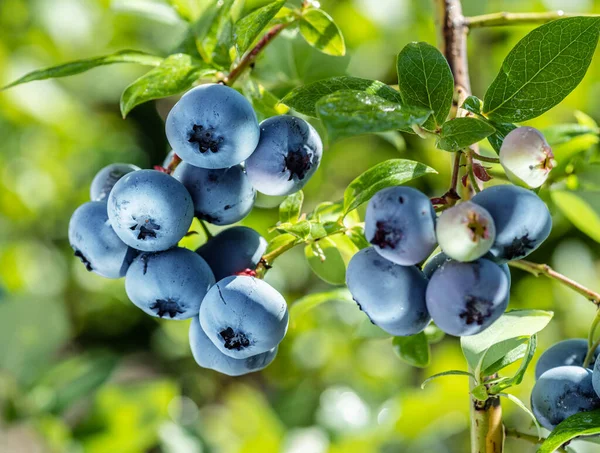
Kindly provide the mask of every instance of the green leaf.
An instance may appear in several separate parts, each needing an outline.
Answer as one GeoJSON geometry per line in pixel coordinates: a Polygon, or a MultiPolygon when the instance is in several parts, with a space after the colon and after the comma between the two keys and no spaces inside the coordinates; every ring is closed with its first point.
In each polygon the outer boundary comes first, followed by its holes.
{"type": "Polygon", "coordinates": [[[587,412],[580,412],[567,418],[556,427],[550,434],[538,450],[538,453],[550,453],[555,451],[567,442],[579,437],[594,436],[600,434],[600,409],[587,412]]]}
{"type": "Polygon", "coordinates": [[[268,90],[261,84],[252,78],[245,78],[242,88],[243,93],[251,102],[259,120],[260,121],[267,118],[278,115],[282,115],[288,113],[289,109],[288,107],[280,103],[280,99],[268,90]]]}
{"type": "Polygon", "coordinates": [[[435,344],[441,341],[446,335],[443,331],[433,324],[430,324],[425,328],[424,333],[429,344],[435,344]]]}
{"type": "Polygon", "coordinates": [[[470,369],[478,371],[482,369],[481,364],[484,358],[494,363],[501,357],[514,348],[515,344],[509,340],[520,337],[530,337],[543,329],[552,319],[553,313],[541,310],[513,310],[507,312],[494,323],[484,331],[476,335],[461,337],[461,346],[470,369]]]}
{"type": "Polygon", "coordinates": [[[511,394],[503,393],[499,393],[498,396],[504,397],[510,400],[526,413],[530,417],[532,421],[535,425],[537,429],[538,434],[538,438],[541,439],[542,435],[541,428],[535,416],[520,399],[515,396],[511,394]]]}
{"type": "Polygon", "coordinates": [[[346,266],[353,254],[358,250],[350,240],[344,236],[326,237],[305,247],[305,255],[310,267],[317,276],[327,283],[334,285],[343,285],[345,282],[346,266]],[[347,240],[347,244],[342,242],[347,240]]]}
{"type": "Polygon", "coordinates": [[[315,219],[319,222],[337,222],[342,218],[343,214],[343,202],[327,202],[329,201],[321,203],[315,207],[309,218],[315,219]]]}
{"type": "Polygon", "coordinates": [[[400,129],[409,128],[413,125],[421,125],[429,117],[430,112],[417,107],[408,107],[388,101],[378,96],[355,90],[342,90],[324,97],[317,102],[317,113],[326,128],[331,141],[360,134],[381,132],[400,129]]]}
{"type": "Polygon", "coordinates": [[[356,225],[348,229],[346,233],[349,238],[355,245],[359,250],[370,247],[371,245],[366,239],[364,233],[364,227],[356,225]]]}
{"type": "Polygon", "coordinates": [[[237,51],[240,56],[244,53],[267,25],[277,14],[285,4],[286,0],[277,0],[255,10],[238,21],[234,27],[234,36],[236,41],[237,51]]]}
{"type": "MultiPolygon", "coordinates": [[[[207,62],[223,66],[228,66],[231,62],[230,48],[234,46],[233,25],[233,20],[231,16],[231,11],[236,0],[218,0],[216,6],[216,10],[208,28],[202,37],[198,36],[199,50],[203,58],[207,62]]],[[[210,11],[211,16],[214,11],[210,11]]]]}
{"type": "Polygon", "coordinates": [[[525,354],[520,366],[516,373],[510,378],[497,383],[490,386],[489,391],[490,394],[496,394],[510,387],[519,385],[523,379],[526,371],[532,360],[536,350],[537,344],[537,335],[533,334],[529,340],[525,354]]]}
{"type": "Polygon", "coordinates": [[[589,135],[598,136],[600,133],[600,129],[597,127],[593,127],[577,124],[560,124],[558,125],[551,126],[542,130],[543,135],[551,146],[555,146],[566,143],[578,137],[589,135]]]}
{"type": "Polygon", "coordinates": [[[445,376],[466,376],[475,379],[475,377],[472,373],[464,371],[458,370],[450,370],[448,371],[442,372],[431,376],[424,381],[421,385],[421,388],[424,389],[427,384],[432,381],[438,378],[445,376]]]}
{"type": "Polygon", "coordinates": [[[202,10],[199,0],[168,0],[169,4],[174,8],[181,18],[189,22],[195,21],[199,16],[202,10]]]}
{"type": "Polygon", "coordinates": [[[476,399],[483,402],[487,401],[489,397],[486,386],[485,384],[480,384],[471,389],[470,394],[476,399]]]}
{"type": "Polygon", "coordinates": [[[311,222],[306,220],[302,220],[294,224],[286,224],[278,225],[277,229],[284,232],[289,233],[295,236],[300,240],[305,241],[311,237],[312,227],[311,222]]]}
{"type": "Polygon", "coordinates": [[[189,89],[199,78],[215,72],[213,69],[206,68],[202,62],[195,60],[190,56],[186,54],[176,54],[168,57],[157,67],[153,69],[135,81],[125,89],[122,95],[120,104],[121,112],[124,118],[136,106],[148,101],[178,94],[189,89]]]}
{"type": "Polygon", "coordinates": [[[425,334],[422,332],[415,335],[404,337],[394,337],[392,343],[394,351],[400,359],[412,366],[422,368],[427,367],[430,363],[430,350],[429,343],[425,334]]]}
{"type": "Polygon", "coordinates": [[[397,186],[427,174],[437,174],[435,170],[421,163],[409,160],[401,159],[392,159],[383,162],[371,168],[353,180],[344,192],[344,213],[346,214],[369,200],[375,193],[384,188],[393,186],[397,186]]]}
{"type": "Polygon", "coordinates": [[[461,107],[462,108],[468,111],[477,115],[481,114],[481,110],[483,105],[483,101],[477,97],[471,95],[466,98],[461,107]]]}
{"type": "Polygon", "coordinates": [[[582,80],[589,66],[597,44],[600,31],[600,19],[593,17],[572,17],[553,21],[537,28],[524,37],[511,51],[504,61],[500,72],[487,91],[484,97],[484,114],[491,119],[506,122],[521,122],[537,117],[562,101],[582,80]]]}
{"type": "Polygon", "coordinates": [[[551,199],[575,227],[597,242],[600,242],[600,192],[580,192],[561,190],[551,190],[551,199]]]}
{"type": "Polygon", "coordinates": [[[284,249],[288,248],[293,245],[296,245],[303,242],[293,235],[288,233],[284,233],[277,236],[270,240],[265,251],[265,255],[270,253],[276,250],[284,249]]]}
{"type": "Polygon", "coordinates": [[[435,47],[424,42],[414,42],[406,45],[399,54],[397,58],[397,69],[399,84],[399,89],[403,100],[406,105],[417,106],[433,112],[432,116],[422,125],[425,129],[436,130],[445,122],[451,108],[454,90],[454,80],[448,63],[440,51],[435,47]]]}
{"type": "Polygon", "coordinates": [[[458,151],[480,141],[494,133],[495,129],[486,121],[473,117],[462,117],[453,119],[444,123],[441,129],[441,136],[438,145],[439,148],[447,151],[458,151]]]}
{"type": "Polygon", "coordinates": [[[296,88],[289,93],[282,99],[282,103],[305,115],[315,117],[317,116],[316,105],[319,100],[326,96],[342,90],[349,90],[362,91],[368,94],[375,95],[393,103],[402,103],[402,99],[399,92],[387,85],[379,81],[354,77],[341,76],[318,81],[296,88]]]}
{"type": "Polygon", "coordinates": [[[501,146],[506,135],[511,131],[519,127],[511,123],[499,123],[491,122],[491,123],[495,129],[494,133],[487,137],[488,141],[495,151],[499,154],[501,146]]]}
{"type": "Polygon", "coordinates": [[[168,5],[150,0],[113,0],[109,3],[112,11],[136,16],[136,18],[145,18],[171,26],[182,26],[182,17],[168,5]]]}
{"type": "Polygon", "coordinates": [[[64,77],[79,74],[100,66],[119,63],[134,63],[149,66],[157,66],[161,64],[163,58],[142,52],[130,50],[124,50],[109,55],[76,61],[57,66],[37,70],[29,73],[2,88],[4,90],[17,85],[34,81],[64,77]]]}
{"type": "Polygon", "coordinates": [[[591,117],[582,111],[577,110],[573,113],[577,121],[580,125],[589,127],[593,129],[598,129],[599,127],[598,123],[591,117]]]}
{"type": "Polygon", "coordinates": [[[297,192],[286,197],[284,201],[280,204],[279,209],[279,218],[280,222],[285,223],[295,223],[298,219],[300,215],[304,198],[303,192],[301,190],[297,192]]]}
{"type": "Polygon", "coordinates": [[[320,9],[308,9],[302,16],[299,26],[300,33],[309,44],[323,53],[334,56],[341,56],[345,55],[346,50],[343,36],[340,30],[329,15],[320,9]]]}
{"type": "Polygon", "coordinates": [[[490,376],[496,373],[524,357],[528,349],[527,337],[518,337],[499,344],[498,347],[505,354],[496,360],[499,354],[494,354],[495,345],[491,347],[486,355],[495,359],[495,362],[489,363],[490,359],[482,361],[481,374],[485,376],[490,376]],[[511,348],[510,342],[515,343],[515,346],[511,348]]]}
{"type": "Polygon", "coordinates": [[[306,313],[316,307],[330,301],[340,301],[354,303],[354,302],[350,293],[345,287],[325,292],[309,294],[299,299],[292,304],[290,308],[290,319],[294,322],[306,313]]]}

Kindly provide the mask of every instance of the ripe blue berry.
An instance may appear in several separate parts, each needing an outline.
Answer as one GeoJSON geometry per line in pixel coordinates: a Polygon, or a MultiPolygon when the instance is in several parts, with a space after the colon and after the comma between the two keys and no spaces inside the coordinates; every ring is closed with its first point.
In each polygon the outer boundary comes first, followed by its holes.
{"type": "Polygon", "coordinates": [[[379,254],[394,263],[406,266],[416,264],[425,260],[436,247],[435,223],[436,219],[433,207],[429,199],[422,193],[415,189],[408,187],[391,187],[379,191],[372,198],[368,204],[365,219],[365,236],[379,254]]]}
{"type": "Polygon", "coordinates": [[[593,369],[592,382],[594,390],[599,397],[600,397],[600,360],[597,360],[598,354],[600,348],[596,350],[596,360],[593,369]]]}
{"type": "Polygon", "coordinates": [[[251,183],[259,191],[268,195],[288,195],[301,189],[316,171],[320,163],[323,147],[320,137],[316,131],[309,123],[299,118],[286,115],[282,115],[269,118],[260,124],[260,140],[255,151],[246,162],[246,170],[251,183]]]}
{"type": "MultiPolygon", "coordinates": [[[[543,352],[538,361],[535,368],[535,377],[537,379],[545,372],[553,368],[564,366],[582,366],[588,350],[588,345],[587,340],[580,338],[575,339],[569,339],[558,342],[543,352]]],[[[596,358],[600,352],[600,348],[594,353],[596,358]]]]}
{"type": "Polygon", "coordinates": [[[531,405],[533,413],[540,424],[548,430],[552,430],[560,423],[568,417],[577,413],[589,411],[600,408],[600,399],[594,390],[592,383],[592,371],[578,366],[561,366],[549,370],[541,375],[534,386],[531,396],[531,405]]]}
{"type": "Polygon", "coordinates": [[[370,247],[357,252],[352,258],[347,268],[346,277],[347,286],[360,309],[365,312],[373,323],[392,335],[405,336],[416,334],[423,330],[429,323],[431,319],[426,307],[425,298],[427,280],[421,271],[415,266],[401,266],[385,259],[378,254],[374,248],[370,247]]]}
{"type": "Polygon", "coordinates": [[[495,239],[495,227],[492,217],[485,209],[478,205],[467,201],[445,210],[437,221],[436,232],[438,242],[444,253],[455,260],[462,261],[472,261],[481,257],[489,251],[495,239]]]}
{"type": "Polygon", "coordinates": [[[140,170],[126,175],[117,182],[110,194],[108,201],[108,215],[114,230],[123,242],[139,250],[146,251],[156,251],[165,250],[176,245],[187,232],[193,219],[193,205],[191,197],[183,185],[167,174],[152,170],[140,170]]]}
{"type": "MultiPolygon", "coordinates": [[[[435,271],[441,267],[444,263],[452,260],[444,252],[440,252],[427,261],[423,268],[423,272],[426,277],[430,279],[435,271]]],[[[510,269],[507,263],[499,265],[501,269],[505,274],[508,280],[509,290],[510,288],[512,279],[510,269]]],[[[491,255],[487,254],[482,258],[488,259],[492,260],[491,255]]]]}
{"type": "Polygon", "coordinates": [[[200,324],[199,317],[195,316],[192,320],[189,332],[189,338],[192,355],[200,367],[211,369],[230,376],[238,376],[261,370],[268,366],[274,359],[277,353],[278,348],[276,347],[266,352],[253,356],[242,359],[236,359],[224,354],[215,346],[202,329],[200,324]]]}
{"type": "Polygon", "coordinates": [[[69,223],[69,241],[75,252],[75,256],[81,259],[87,269],[107,278],[119,278],[124,276],[137,252],[126,245],[115,233],[108,219],[106,202],[94,201],[83,204],[77,209],[72,216],[69,223]]]}
{"type": "Polygon", "coordinates": [[[118,180],[128,173],[139,170],[141,169],[133,164],[115,163],[102,168],[95,176],[91,184],[90,191],[90,199],[93,201],[106,201],[110,192],[118,180]]]}
{"type": "Polygon", "coordinates": [[[162,252],[140,254],[134,261],[127,272],[125,284],[127,295],[134,304],[147,313],[153,316],[169,319],[185,319],[198,315],[201,302],[208,290],[215,282],[214,277],[207,263],[197,254],[189,250],[181,248],[175,248],[162,252]]]}
{"type": "Polygon", "coordinates": [[[204,168],[226,168],[239,164],[250,156],[258,143],[260,132],[256,115],[248,100],[234,89],[220,84],[205,84],[192,89],[183,96],[170,112],[166,121],[166,136],[173,150],[185,161],[193,165],[204,168]]]}
{"type": "Polygon", "coordinates": [[[507,134],[502,144],[499,155],[501,165],[504,169],[509,180],[515,184],[528,188],[536,188],[541,186],[546,180],[550,172],[554,165],[554,156],[550,147],[542,134],[536,129],[529,127],[518,127],[507,134]]]}
{"type": "Polygon", "coordinates": [[[176,169],[173,176],[184,185],[192,197],[196,217],[216,225],[227,225],[238,222],[248,215],[253,206],[256,192],[250,183],[246,174],[241,165],[237,165],[226,169],[204,169],[182,162],[176,169]]]}
{"type": "Polygon", "coordinates": [[[474,335],[486,329],[504,313],[509,301],[509,283],[505,272],[495,263],[486,259],[481,259],[472,262],[464,263],[452,260],[444,263],[434,272],[428,284],[426,296],[428,310],[433,320],[440,329],[448,334],[456,336],[474,335]]]}
{"type": "Polygon", "coordinates": [[[241,226],[237,226],[225,230],[210,239],[195,252],[204,258],[211,268],[217,281],[244,271],[248,269],[252,270],[256,268],[267,247],[267,241],[254,230],[250,228],[241,226]]]}
{"type": "Polygon", "coordinates": [[[206,334],[222,353],[237,359],[243,359],[266,352],[276,347],[284,338],[288,325],[288,312],[286,302],[282,295],[268,284],[262,280],[247,276],[234,276],[224,278],[211,288],[202,303],[200,310],[200,320],[202,328],[206,334]]]}
{"type": "Polygon", "coordinates": [[[534,193],[526,189],[510,185],[501,185],[488,188],[473,197],[472,201],[486,209],[493,218],[496,230],[496,238],[490,251],[496,261],[500,263],[523,258],[537,249],[550,234],[552,226],[552,221],[550,213],[544,202],[534,193]]]}

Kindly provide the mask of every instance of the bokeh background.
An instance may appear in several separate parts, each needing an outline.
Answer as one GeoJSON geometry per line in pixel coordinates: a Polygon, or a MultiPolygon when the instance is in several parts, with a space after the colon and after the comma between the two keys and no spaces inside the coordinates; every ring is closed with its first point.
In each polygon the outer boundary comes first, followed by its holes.
{"type": "MultiPolygon", "coordinates": [[[[125,64],[99,68],[72,78],[39,82],[0,92],[0,452],[181,453],[222,452],[350,453],[387,452],[463,452],[468,450],[468,387],[464,377],[440,378],[421,391],[420,383],[435,372],[466,368],[457,339],[448,337],[433,346],[431,367],[415,369],[397,359],[389,339],[364,338],[356,331],[365,318],[353,304],[330,302],[294,318],[275,362],[266,371],[235,379],[196,367],[187,342],[188,322],[171,322],[148,317],[127,300],[122,281],[108,281],[85,271],[68,246],[67,227],[71,212],[88,198],[89,183],[99,169],[112,162],[132,162],[144,168],[161,163],[168,150],[162,120],[173,99],[145,104],[135,109],[125,121],[120,117],[118,103],[121,90],[147,69],[125,64]]],[[[185,27],[166,3],[156,0],[1,0],[0,5],[0,86],[33,69],[128,48],[166,55],[182,39],[185,27]]],[[[395,56],[406,43],[415,40],[437,42],[431,2],[423,0],[323,0],[322,7],[332,15],[344,33],[349,56],[338,58],[320,55],[291,32],[284,32],[257,63],[256,76],[278,96],[304,83],[343,73],[395,83],[395,56]]],[[[413,136],[386,138],[371,136],[347,139],[327,148],[320,170],[305,190],[307,210],[323,201],[340,199],[347,184],[366,169],[386,159],[400,157],[423,161],[441,173],[420,179],[416,185],[432,196],[444,193],[449,177],[450,155],[413,136]]],[[[541,308],[555,311],[555,319],[539,336],[540,351],[559,339],[584,336],[594,311],[589,302],[550,281],[513,271],[512,308],[541,308]]],[[[555,227],[552,236],[531,259],[548,264],[600,291],[600,245],[576,229],[552,205],[555,227]]],[[[473,93],[482,97],[508,51],[532,26],[473,30],[468,40],[473,93]]],[[[278,259],[266,278],[292,303],[305,294],[333,288],[310,273],[301,247],[278,259]]],[[[581,110],[600,122],[600,56],[598,52],[583,83],[560,105],[530,124],[540,128],[563,122],[574,123],[574,110],[581,110]]],[[[600,13],[600,3],[593,0],[464,0],[466,15],[500,11],[539,11],[555,9],[600,13]]],[[[272,200],[265,199],[243,223],[269,236],[268,229],[278,221],[272,200]]],[[[511,402],[503,402],[507,426],[529,431],[531,423],[511,402]]],[[[597,137],[572,145],[593,159],[598,155],[597,137]]],[[[521,386],[510,391],[526,402],[533,383],[532,369],[521,386]]],[[[507,440],[507,452],[530,452],[535,448],[521,441],[507,440]]],[[[576,451],[598,451],[598,445],[579,446],[576,451]]],[[[267,2],[247,0],[249,10],[267,2]]],[[[589,181],[600,185],[600,172],[589,181]]]]}

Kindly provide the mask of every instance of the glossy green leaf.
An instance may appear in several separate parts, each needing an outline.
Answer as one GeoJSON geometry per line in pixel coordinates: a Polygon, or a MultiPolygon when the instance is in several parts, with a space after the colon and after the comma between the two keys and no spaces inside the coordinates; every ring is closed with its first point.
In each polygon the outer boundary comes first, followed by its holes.
{"type": "Polygon", "coordinates": [[[555,451],[563,445],[570,441],[579,437],[594,436],[600,434],[600,409],[587,412],[580,412],[567,418],[556,427],[547,438],[536,453],[550,453],[555,451]]]}
{"type": "Polygon", "coordinates": [[[130,50],[124,50],[108,55],[76,61],[57,66],[37,70],[29,73],[2,88],[3,90],[20,84],[41,80],[64,77],[79,74],[100,66],[119,63],[134,63],[149,66],[157,66],[161,64],[163,58],[142,52],[130,50]]]}
{"type": "Polygon", "coordinates": [[[355,77],[341,76],[318,81],[296,88],[289,93],[282,99],[282,103],[305,115],[315,117],[317,116],[316,104],[322,98],[326,96],[342,90],[349,90],[362,91],[368,94],[376,95],[392,103],[401,103],[402,99],[399,92],[387,85],[376,80],[364,79],[355,77]]]}
{"type": "Polygon", "coordinates": [[[444,338],[445,338],[446,334],[434,324],[430,324],[425,328],[424,333],[429,344],[435,344],[439,342],[444,338]]]}
{"type": "Polygon", "coordinates": [[[399,88],[403,100],[406,105],[417,106],[433,112],[430,118],[422,125],[425,129],[436,130],[445,122],[451,108],[454,90],[454,80],[448,63],[443,55],[436,47],[424,42],[414,42],[406,45],[399,54],[397,60],[397,69],[399,84],[399,88]]]}
{"type": "Polygon", "coordinates": [[[343,215],[343,204],[341,201],[337,202],[331,202],[327,201],[319,204],[314,209],[310,216],[311,219],[315,219],[319,222],[335,222],[341,219],[343,215]]]}
{"type": "Polygon", "coordinates": [[[600,192],[580,192],[561,190],[555,190],[551,191],[551,199],[575,227],[597,242],[600,242],[600,192]]]}
{"type": "Polygon", "coordinates": [[[342,90],[327,96],[319,100],[316,107],[318,115],[327,130],[329,139],[333,141],[339,139],[361,134],[372,133],[408,128],[414,125],[421,125],[429,117],[430,112],[417,107],[408,107],[388,101],[378,96],[355,90],[342,90]]]}
{"type": "Polygon", "coordinates": [[[528,349],[528,336],[518,337],[498,344],[498,349],[500,349],[500,353],[495,353],[496,345],[492,346],[488,351],[482,363],[481,370],[481,374],[485,376],[490,376],[496,373],[524,357],[528,349]]]}
{"type": "Polygon", "coordinates": [[[496,129],[487,122],[475,117],[464,117],[460,118],[456,118],[446,122],[442,126],[440,139],[438,143],[438,148],[448,151],[458,151],[482,140],[494,133],[496,129]]]}
{"type": "Polygon", "coordinates": [[[412,366],[422,368],[427,367],[430,363],[430,347],[425,334],[422,332],[415,335],[404,337],[394,337],[392,343],[394,351],[400,359],[412,366]]]}
{"type": "Polygon", "coordinates": [[[301,242],[296,236],[288,233],[284,233],[274,237],[274,238],[269,241],[265,254],[268,254],[277,250],[286,249],[301,242]]]}
{"type": "Polygon", "coordinates": [[[509,132],[519,127],[511,123],[498,123],[492,122],[493,127],[495,128],[495,132],[486,138],[490,144],[497,153],[499,153],[504,139],[509,132]]]}
{"type": "Polygon", "coordinates": [[[253,11],[236,22],[234,28],[234,33],[238,54],[241,55],[246,51],[267,25],[277,14],[285,4],[286,0],[277,0],[253,11]]]}
{"type": "Polygon", "coordinates": [[[280,222],[285,223],[289,222],[291,223],[295,223],[300,215],[304,199],[304,195],[301,190],[297,192],[286,197],[284,201],[280,204],[279,209],[279,216],[280,222]]]}
{"type": "Polygon", "coordinates": [[[315,293],[309,294],[295,301],[290,308],[290,318],[292,322],[294,322],[306,313],[316,307],[328,302],[335,301],[340,301],[354,303],[354,302],[350,293],[346,288],[340,288],[325,292],[315,293]]]}
{"type": "Polygon", "coordinates": [[[205,61],[225,67],[231,63],[231,55],[230,50],[234,45],[233,19],[231,15],[231,11],[236,0],[218,0],[216,6],[216,11],[208,28],[202,38],[198,37],[199,49],[205,61]]]}
{"type": "Polygon", "coordinates": [[[347,213],[351,211],[367,201],[376,193],[383,188],[400,185],[420,177],[427,174],[433,174],[437,173],[434,169],[418,162],[402,159],[392,159],[383,162],[371,168],[352,181],[345,191],[344,196],[344,212],[347,213]]]}
{"type": "Polygon", "coordinates": [[[497,394],[510,387],[519,385],[523,379],[526,371],[532,360],[536,350],[537,344],[537,335],[535,334],[528,340],[527,348],[522,361],[518,369],[514,375],[508,379],[502,381],[490,386],[489,391],[490,394],[497,394]]]}
{"type": "Polygon", "coordinates": [[[190,56],[185,54],[176,54],[170,56],[163,61],[160,66],[153,69],[135,81],[125,89],[121,97],[121,112],[124,118],[136,106],[145,102],[178,94],[188,90],[201,77],[214,73],[214,70],[208,68],[199,61],[195,60],[190,56]]]}
{"type": "Polygon", "coordinates": [[[476,335],[461,337],[461,346],[470,369],[478,371],[482,369],[481,365],[484,357],[492,364],[516,346],[510,340],[520,337],[530,337],[543,329],[552,319],[553,313],[541,310],[513,310],[507,312],[488,328],[482,332],[476,335]],[[494,357],[489,356],[493,352],[494,357]]]}
{"type": "Polygon", "coordinates": [[[471,95],[466,98],[461,107],[462,108],[472,113],[476,114],[480,114],[483,105],[483,101],[477,97],[471,95]]]}
{"type": "Polygon", "coordinates": [[[504,61],[499,74],[489,87],[484,97],[484,114],[491,119],[506,122],[520,122],[537,117],[562,101],[582,80],[589,66],[597,44],[600,31],[600,17],[570,17],[556,20],[537,28],[524,37],[511,51],[504,61]]]}
{"type": "Polygon", "coordinates": [[[302,220],[294,224],[284,224],[278,225],[277,229],[284,232],[289,233],[301,240],[304,241],[310,238],[312,230],[311,222],[306,220],[302,220]]]}
{"type": "Polygon", "coordinates": [[[343,285],[345,282],[346,266],[351,256],[351,253],[344,255],[343,250],[339,249],[333,238],[326,237],[305,247],[305,256],[310,267],[315,274],[324,281],[333,285],[343,285]]]}
{"type": "Polygon", "coordinates": [[[427,384],[432,381],[441,377],[448,376],[464,376],[469,377],[475,379],[475,377],[472,373],[464,371],[458,370],[450,370],[444,372],[438,373],[429,377],[421,384],[421,388],[424,389],[427,384]]]}
{"type": "Polygon", "coordinates": [[[299,26],[300,33],[309,44],[325,54],[336,56],[341,56],[345,55],[346,50],[343,36],[340,30],[331,17],[326,13],[319,9],[308,9],[302,16],[299,26]]]}

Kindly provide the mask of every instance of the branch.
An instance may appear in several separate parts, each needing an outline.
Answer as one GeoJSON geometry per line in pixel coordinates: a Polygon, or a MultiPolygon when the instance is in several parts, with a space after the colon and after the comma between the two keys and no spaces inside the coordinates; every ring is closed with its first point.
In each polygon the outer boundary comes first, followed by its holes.
{"type": "Polygon", "coordinates": [[[464,17],[464,25],[469,28],[493,27],[498,26],[537,24],[543,24],[560,18],[577,16],[600,17],[599,15],[591,14],[586,14],[566,13],[561,10],[556,11],[537,13],[518,13],[502,12],[482,15],[469,17],[464,17]]]}
{"type": "Polygon", "coordinates": [[[556,271],[546,264],[539,264],[524,260],[519,260],[507,263],[511,266],[523,270],[532,274],[537,277],[543,275],[555,280],[577,292],[585,297],[595,305],[600,306],[600,294],[589,289],[577,282],[556,271]]]}

